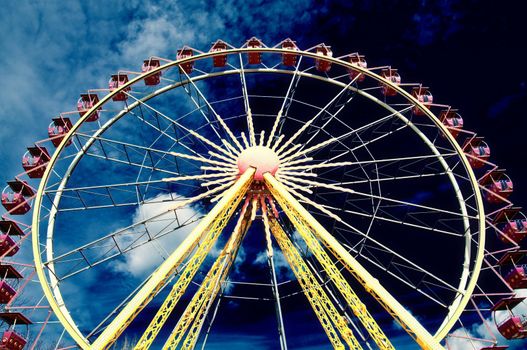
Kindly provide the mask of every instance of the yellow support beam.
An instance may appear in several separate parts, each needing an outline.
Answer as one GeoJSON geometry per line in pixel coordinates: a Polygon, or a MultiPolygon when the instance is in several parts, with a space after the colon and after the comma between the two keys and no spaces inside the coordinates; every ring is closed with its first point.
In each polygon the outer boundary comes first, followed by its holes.
{"type": "Polygon", "coordinates": [[[333,326],[332,321],[338,330],[350,349],[362,349],[352,331],[348,326],[347,321],[337,310],[323,289],[318,283],[315,277],[291,241],[287,236],[280,225],[274,217],[263,216],[264,222],[266,222],[266,228],[270,229],[284,255],[301,286],[312,307],[327,335],[334,349],[345,349],[333,326]]]}
{"type": "Polygon", "coordinates": [[[272,195],[277,201],[298,231],[310,231],[315,237],[321,241],[324,245],[348,270],[364,287],[394,318],[416,341],[422,349],[431,350],[439,350],[443,348],[440,344],[394,297],[329,233],[286,189],[280,182],[273,177],[270,173],[265,173],[264,179],[267,186],[272,195]]]}
{"type": "Polygon", "coordinates": [[[255,168],[249,168],[225,193],[221,199],[207,215],[198,224],[179,246],[154,272],[143,286],[98,337],[91,346],[91,350],[97,350],[108,349],[138,314],[152,299],[189,253],[193,251],[207,231],[221,231],[226,224],[245,194],[251,183],[255,172],[255,168]]]}
{"type": "Polygon", "coordinates": [[[188,305],[163,347],[163,350],[173,350],[177,348],[182,338],[190,327],[190,330],[182,346],[182,349],[193,349],[197,340],[210,305],[217,295],[221,288],[221,285],[226,278],[234,261],[242,240],[250,226],[251,222],[251,212],[246,210],[250,202],[248,199],[242,208],[239,218],[231,236],[220,254],[207,274],[200,287],[188,305]]]}
{"type": "MultiPolygon", "coordinates": [[[[327,274],[344,298],[356,317],[360,320],[366,330],[381,350],[394,350],[394,347],[377,323],[367,310],[366,306],[360,299],[351,287],[340,271],[326,252],[309,227],[305,225],[297,225],[296,229],[320,264],[322,265],[327,274]]],[[[288,215],[296,215],[293,213],[288,213],[288,215]]]]}

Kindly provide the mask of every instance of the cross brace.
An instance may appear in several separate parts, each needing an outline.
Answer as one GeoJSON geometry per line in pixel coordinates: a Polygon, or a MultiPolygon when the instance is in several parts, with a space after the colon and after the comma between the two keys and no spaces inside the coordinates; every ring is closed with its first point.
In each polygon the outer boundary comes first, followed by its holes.
{"type": "Polygon", "coordinates": [[[153,298],[182,262],[195,248],[203,237],[208,233],[217,231],[221,232],[225,226],[245,194],[251,183],[255,172],[255,168],[249,168],[236,182],[234,185],[227,190],[220,200],[208,214],[199,223],[171,255],[152,274],[144,285],[99,336],[94,342],[91,347],[92,350],[97,350],[108,349],[119,336],[139,313],[153,298]]]}
{"type": "Polygon", "coordinates": [[[443,348],[440,344],[377,280],[318,222],[287,190],[284,186],[269,173],[265,173],[264,179],[267,186],[273,197],[282,208],[295,227],[300,232],[311,232],[315,237],[321,241],[324,245],[366,289],[408,333],[424,350],[438,350],[443,348]]]}
{"type": "Polygon", "coordinates": [[[271,231],[302,288],[330,341],[334,349],[345,349],[333,326],[338,329],[342,337],[346,342],[350,349],[363,349],[348,326],[345,318],[340,314],[318,282],[313,274],[276,219],[272,216],[268,218],[264,216],[264,220],[268,220],[269,226],[271,231]]]}

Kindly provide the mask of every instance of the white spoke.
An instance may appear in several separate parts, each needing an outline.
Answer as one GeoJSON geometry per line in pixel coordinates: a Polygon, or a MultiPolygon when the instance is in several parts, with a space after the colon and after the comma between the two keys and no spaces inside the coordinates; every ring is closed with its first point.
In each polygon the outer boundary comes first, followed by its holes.
{"type": "MultiPolygon", "coordinates": [[[[217,113],[208,100],[202,92],[188,75],[185,71],[186,70],[182,69],[183,72],[187,78],[187,79],[191,84],[205,103],[216,119],[223,128],[234,143],[241,151],[243,149],[242,148],[240,144],[230,129],[219,114],[217,113]]],[[[210,123],[210,119],[208,122],[210,123]]]]}
{"type": "Polygon", "coordinates": [[[303,56],[300,57],[296,65],[294,74],[291,80],[280,109],[278,112],[272,127],[266,146],[270,147],[272,141],[278,127],[280,120],[282,116],[288,100],[291,101],[293,97],[294,92],[298,83],[300,79],[301,75],[298,74],[300,66],[303,56]],[[291,94],[291,97],[288,96],[291,94]]]}

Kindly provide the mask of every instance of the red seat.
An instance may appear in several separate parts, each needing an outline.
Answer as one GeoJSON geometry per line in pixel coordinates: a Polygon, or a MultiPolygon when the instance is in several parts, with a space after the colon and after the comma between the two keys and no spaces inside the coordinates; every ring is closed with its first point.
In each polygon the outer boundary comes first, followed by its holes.
{"type": "Polygon", "coordinates": [[[512,181],[509,177],[504,170],[498,169],[497,170],[493,170],[485,174],[479,181],[480,185],[481,185],[487,189],[484,194],[485,199],[490,203],[499,203],[510,196],[513,191],[513,185],[512,181]]]}
{"type": "MultiPolygon", "coordinates": [[[[517,243],[524,239],[527,234],[527,219],[518,219],[505,223],[502,229],[503,234],[508,237],[512,240],[517,243]]],[[[505,238],[502,239],[505,240],[505,238]]]]}
{"type": "MultiPolygon", "coordinates": [[[[53,118],[51,122],[48,127],[48,135],[52,142],[55,147],[58,147],[66,135],[72,127],[72,124],[69,118],[57,117],[58,118],[53,118]]],[[[73,142],[70,138],[65,145],[68,146],[73,142]]]]}
{"type": "MultiPolygon", "coordinates": [[[[128,76],[125,74],[114,74],[116,75],[112,75],[109,81],[109,88],[110,92],[112,92],[117,89],[121,88],[124,85],[129,82],[128,76]]],[[[114,101],[124,101],[128,99],[128,95],[125,93],[131,91],[131,87],[128,87],[123,90],[112,97],[113,102],[114,101]]]]}
{"type": "MultiPolygon", "coordinates": [[[[282,64],[286,66],[295,66],[297,62],[298,55],[297,54],[287,53],[283,53],[282,56],[282,64]]],[[[290,39],[285,39],[281,44],[282,49],[284,49],[298,51],[298,48],[295,42],[290,39]]]]}
{"type": "MultiPolygon", "coordinates": [[[[213,56],[213,66],[216,67],[223,67],[226,65],[227,59],[227,55],[217,55],[213,56]]],[[[227,50],[227,44],[221,40],[217,40],[212,46],[210,50],[210,52],[219,52],[227,50]]]]}
{"type": "MultiPolygon", "coordinates": [[[[249,52],[248,55],[248,64],[254,65],[259,64],[260,64],[262,60],[261,59],[262,53],[258,51],[254,51],[256,52],[249,52]]],[[[252,49],[264,47],[262,41],[258,39],[255,36],[247,41],[247,47],[252,49]]]]}
{"type": "Polygon", "coordinates": [[[21,335],[17,333],[13,330],[8,330],[3,333],[1,345],[3,349],[14,350],[19,350],[24,348],[27,342],[21,335]]]}
{"type": "MultiPolygon", "coordinates": [[[[367,67],[367,61],[365,60],[365,56],[357,53],[354,53],[349,56],[349,61],[353,66],[357,66],[366,69],[367,67]]],[[[348,69],[348,72],[352,80],[356,78],[356,82],[361,82],[365,80],[366,76],[362,74],[357,70],[353,69],[348,69]]]]}
{"type": "Polygon", "coordinates": [[[34,195],[34,191],[25,181],[17,180],[12,180],[14,181],[9,181],[3,191],[1,200],[2,204],[9,213],[13,215],[21,215],[27,213],[31,208],[25,197],[30,197],[34,195]]]}
{"type": "Polygon", "coordinates": [[[12,236],[17,235],[22,236],[25,234],[24,233],[17,223],[11,220],[7,220],[4,219],[0,220],[0,230],[1,232],[12,236]]]}
{"type": "MultiPolygon", "coordinates": [[[[79,112],[80,117],[82,117],[95,105],[99,102],[98,94],[88,93],[86,94],[81,94],[77,102],[77,109],[79,112]]],[[[98,120],[100,115],[99,114],[101,107],[96,110],[84,121],[88,122],[92,122],[98,120]]]]}
{"type": "Polygon", "coordinates": [[[15,297],[16,293],[15,289],[8,284],[5,280],[1,280],[3,281],[0,281],[0,304],[6,304],[8,303],[15,297]]]}
{"type": "MultiPolygon", "coordinates": [[[[397,69],[387,68],[386,69],[382,69],[381,74],[382,77],[387,80],[394,84],[400,85],[401,81],[401,77],[397,71],[397,69]]],[[[386,85],[382,84],[381,87],[381,93],[385,96],[394,96],[398,93],[397,92],[396,90],[386,85]]]]}
{"type": "MultiPolygon", "coordinates": [[[[316,58],[315,61],[315,66],[318,71],[323,72],[328,72],[331,68],[331,62],[323,59],[321,58],[316,58]]],[[[318,56],[323,57],[332,57],[333,55],[332,51],[329,46],[326,46],[325,44],[321,44],[316,47],[315,52],[318,56]]]]}
{"type": "Polygon", "coordinates": [[[475,169],[483,167],[486,163],[490,157],[491,152],[488,144],[484,141],[482,137],[474,137],[466,140],[463,147],[464,151],[468,158],[469,164],[475,169]]]}
{"type": "MultiPolygon", "coordinates": [[[[159,67],[160,67],[160,61],[157,59],[153,59],[151,58],[147,60],[144,60],[141,69],[142,73],[146,73],[159,67]]],[[[162,75],[161,71],[158,72],[153,74],[149,76],[144,79],[145,85],[150,86],[154,86],[159,84],[160,83],[161,75],[162,75]]]]}
{"type": "MultiPolygon", "coordinates": [[[[188,48],[184,48],[177,51],[177,59],[180,60],[192,57],[193,55],[193,50],[188,48]]],[[[184,72],[188,74],[192,73],[194,66],[194,61],[188,61],[188,62],[181,64],[179,67],[180,72],[184,72]]]]}
{"type": "MultiPolygon", "coordinates": [[[[412,96],[415,98],[422,104],[426,107],[429,108],[433,102],[433,97],[428,88],[426,87],[418,86],[420,87],[414,87],[412,90],[412,96]]],[[[416,106],[413,109],[413,113],[416,115],[425,115],[425,114],[421,109],[416,106]]]]}
{"type": "Polygon", "coordinates": [[[447,128],[453,137],[456,138],[459,134],[463,127],[463,119],[455,109],[450,109],[444,110],[440,112],[439,118],[441,121],[447,128]]]}
{"type": "Polygon", "coordinates": [[[527,234],[527,219],[523,213],[521,213],[521,208],[514,207],[512,208],[505,208],[499,211],[494,218],[492,223],[496,228],[496,232],[501,240],[505,243],[510,244],[511,241],[517,244],[524,239],[527,234]]]}
{"type": "Polygon", "coordinates": [[[522,266],[516,266],[511,269],[507,274],[505,277],[506,282],[507,282],[512,289],[517,289],[526,288],[527,286],[527,279],[525,266],[521,265],[522,266]]]}
{"type": "Polygon", "coordinates": [[[42,178],[45,171],[45,164],[50,161],[50,156],[46,148],[38,146],[28,147],[28,151],[24,155],[22,159],[22,165],[27,174],[31,178],[42,178]]]}
{"type": "Polygon", "coordinates": [[[15,241],[9,236],[4,234],[0,235],[0,256],[12,256],[16,254],[18,252],[19,248],[15,241]]]}
{"type": "Polygon", "coordinates": [[[512,339],[525,338],[527,335],[527,333],[525,329],[520,316],[513,316],[508,318],[500,324],[498,326],[498,331],[507,339],[512,339]]]}

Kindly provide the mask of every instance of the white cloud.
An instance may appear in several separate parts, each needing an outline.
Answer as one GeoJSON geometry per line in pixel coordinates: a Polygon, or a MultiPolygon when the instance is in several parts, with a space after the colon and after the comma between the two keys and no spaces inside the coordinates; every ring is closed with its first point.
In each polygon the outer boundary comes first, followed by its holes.
{"type": "MultiPolygon", "coordinates": [[[[195,221],[201,214],[192,208],[186,207],[176,211],[178,218],[176,222],[174,212],[169,212],[162,215],[154,221],[146,223],[146,227],[152,236],[169,232],[164,236],[143,245],[135,249],[124,255],[123,260],[115,261],[113,265],[114,270],[130,274],[135,277],[145,277],[155,269],[172,251],[176,249],[197,224],[197,221],[172,232],[179,224],[186,222],[195,221]]],[[[156,197],[152,199],[156,204],[145,204],[138,206],[131,221],[135,224],[147,218],[160,214],[164,212],[174,205],[174,202],[170,201],[171,195],[165,194],[156,197]]],[[[136,227],[138,232],[133,232],[129,235],[122,235],[125,243],[130,243],[139,233],[144,231],[144,226],[136,227]]]]}

